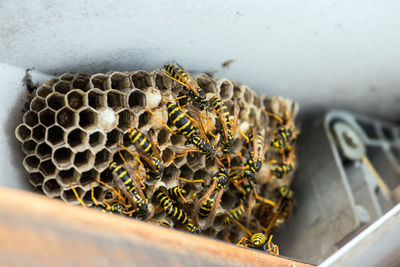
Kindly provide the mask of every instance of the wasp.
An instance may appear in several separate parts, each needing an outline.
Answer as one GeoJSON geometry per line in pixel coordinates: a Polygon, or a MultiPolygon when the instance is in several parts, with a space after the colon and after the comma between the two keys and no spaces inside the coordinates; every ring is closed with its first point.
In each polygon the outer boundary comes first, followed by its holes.
{"type": "Polygon", "coordinates": [[[168,216],[176,220],[180,224],[185,226],[188,231],[193,233],[197,233],[200,231],[198,227],[194,226],[193,224],[189,222],[189,218],[186,212],[179,208],[173,205],[173,204],[171,200],[168,195],[163,192],[159,189],[157,189],[154,193],[154,195],[156,199],[164,210],[167,215],[168,216]]]}
{"type": "Polygon", "coordinates": [[[183,188],[179,187],[181,186],[176,186],[168,189],[168,194],[170,198],[176,201],[181,198],[184,199],[184,195],[188,192],[183,188]]]}
{"type": "MultiPolygon", "coordinates": [[[[140,156],[138,159],[139,163],[145,168],[146,172],[148,178],[152,180],[158,180],[161,178],[161,174],[164,168],[164,164],[161,158],[158,150],[150,137],[148,138],[142,133],[137,129],[131,127],[128,131],[128,136],[135,147],[140,156]]],[[[120,146],[129,151],[128,149],[120,145],[120,146]]]]}
{"type": "Polygon", "coordinates": [[[290,162],[286,163],[284,163],[278,164],[271,168],[270,170],[271,174],[273,174],[276,178],[280,179],[284,177],[284,176],[292,171],[293,171],[294,167],[294,163],[290,162]]]}
{"type": "Polygon", "coordinates": [[[206,98],[205,92],[200,87],[187,71],[181,66],[177,64],[178,67],[169,64],[165,64],[164,68],[166,72],[162,70],[163,74],[172,79],[176,81],[180,84],[184,86],[187,94],[193,101],[198,103],[201,111],[210,106],[210,102],[206,98]]]}
{"type": "Polygon", "coordinates": [[[217,97],[213,97],[211,100],[212,105],[218,117],[220,124],[218,125],[217,132],[219,132],[223,138],[221,139],[222,151],[225,154],[231,153],[233,149],[233,146],[236,133],[236,127],[239,113],[238,102],[236,98],[234,103],[234,120],[232,123],[228,109],[221,99],[217,97]]]}
{"type": "Polygon", "coordinates": [[[233,223],[233,219],[238,220],[239,220],[242,215],[244,214],[245,210],[243,203],[240,203],[239,206],[235,207],[236,208],[231,209],[225,217],[224,221],[224,225],[230,225],[233,223]]]}
{"type": "Polygon", "coordinates": [[[135,173],[134,172],[129,175],[122,165],[118,165],[117,163],[113,162],[109,162],[109,168],[113,175],[114,180],[119,188],[124,194],[128,199],[132,205],[137,207],[137,217],[143,220],[147,219],[150,215],[150,211],[148,206],[148,202],[143,193],[135,173]],[[130,177],[131,174],[134,178],[130,177]]]}
{"type": "Polygon", "coordinates": [[[248,149],[251,149],[249,156],[244,167],[242,167],[244,170],[241,176],[241,178],[247,179],[251,182],[254,183],[256,182],[255,178],[255,174],[257,174],[260,170],[262,166],[263,146],[264,140],[263,136],[259,133],[256,134],[256,131],[254,127],[253,129],[249,130],[248,137],[248,143],[250,143],[253,145],[248,149]]]}

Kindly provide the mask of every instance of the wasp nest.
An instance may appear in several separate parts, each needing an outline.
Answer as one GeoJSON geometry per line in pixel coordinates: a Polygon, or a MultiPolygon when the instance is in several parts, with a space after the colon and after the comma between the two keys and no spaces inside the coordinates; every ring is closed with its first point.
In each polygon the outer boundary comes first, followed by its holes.
{"type": "MultiPolygon", "coordinates": [[[[190,196],[203,190],[218,169],[217,160],[208,160],[199,152],[176,158],[171,146],[185,145],[186,139],[183,135],[173,135],[158,119],[145,109],[146,107],[167,123],[168,115],[164,99],[165,95],[170,95],[175,98],[183,95],[183,87],[157,70],[152,72],[136,71],[128,73],[116,72],[108,74],[64,74],[45,83],[36,90],[23,117],[23,122],[16,129],[16,136],[22,144],[22,150],[26,155],[23,161],[23,165],[29,174],[29,181],[37,190],[52,198],[60,198],[68,203],[79,204],[70,186],[71,184],[85,204],[89,206],[93,205],[90,188],[94,187],[94,196],[101,204],[107,199],[110,189],[99,181],[115,186],[113,177],[108,167],[108,161],[122,162],[117,151],[122,151],[125,158],[136,169],[140,168],[135,158],[117,145],[122,144],[134,152],[136,147],[129,141],[128,132],[130,126],[144,132],[150,133],[159,148],[162,160],[166,162],[173,161],[170,165],[164,169],[161,180],[147,187],[145,193],[153,210],[153,218],[172,226],[174,222],[167,217],[154,201],[152,194],[157,187],[170,188],[180,184],[190,196]],[[188,180],[204,179],[204,183],[189,183],[178,180],[178,176],[188,180]]],[[[293,109],[292,101],[274,97],[260,97],[248,87],[226,79],[216,79],[202,74],[195,78],[198,84],[205,92],[208,99],[217,95],[225,104],[232,116],[234,112],[234,98],[238,99],[240,109],[237,127],[243,134],[257,122],[266,141],[264,145],[269,146],[273,131],[280,125],[278,120],[270,118],[263,109],[282,117],[293,109]]],[[[259,195],[277,202],[276,189],[280,186],[289,183],[290,174],[279,180],[267,173],[270,166],[266,163],[257,175],[259,195]]],[[[224,192],[214,225],[204,232],[209,235],[221,237],[217,234],[223,229],[221,214],[225,214],[238,203],[234,187],[230,186],[224,192]]],[[[232,166],[243,166],[249,153],[245,140],[241,135],[237,134],[231,159],[232,166]]],[[[279,161],[283,157],[278,151],[271,148],[265,151],[265,163],[275,159],[279,161]]],[[[180,205],[190,215],[197,198],[180,205]]],[[[212,145],[218,146],[219,135],[214,136],[207,134],[212,145]]],[[[209,120],[215,124],[218,119],[215,113],[208,112],[209,120]]],[[[183,99],[179,101],[183,106],[187,100],[183,99]]]]}

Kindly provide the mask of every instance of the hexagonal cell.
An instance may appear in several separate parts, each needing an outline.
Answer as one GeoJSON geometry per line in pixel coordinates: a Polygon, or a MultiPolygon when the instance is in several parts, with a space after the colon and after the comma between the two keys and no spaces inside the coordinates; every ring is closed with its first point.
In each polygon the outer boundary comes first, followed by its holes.
{"type": "Polygon", "coordinates": [[[71,85],[73,89],[79,89],[85,92],[90,89],[89,81],[90,79],[90,75],[86,73],[82,73],[77,75],[76,75],[72,81],[72,83],[71,85]]]}
{"type": "Polygon", "coordinates": [[[116,72],[111,75],[111,86],[112,88],[117,90],[122,91],[126,89],[131,87],[129,76],[127,74],[119,72],[116,72]]]}
{"type": "Polygon", "coordinates": [[[91,170],[84,172],[83,172],[79,181],[79,183],[83,186],[89,185],[94,182],[99,178],[99,174],[95,169],[91,169],[91,170]]]}
{"type": "Polygon", "coordinates": [[[36,126],[38,123],[38,114],[36,112],[32,111],[29,111],[25,113],[23,118],[23,122],[29,126],[32,127],[36,126]]]}
{"type": "Polygon", "coordinates": [[[100,180],[105,183],[109,183],[113,181],[113,176],[109,168],[105,168],[101,173],[100,176],[100,180]]]}
{"type": "Polygon", "coordinates": [[[123,108],[123,95],[121,92],[114,90],[107,92],[107,102],[108,106],[112,108],[114,110],[118,110],[122,108],[123,108]]]}
{"type": "Polygon", "coordinates": [[[88,94],[88,102],[89,106],[95,109],[101,109],[101,108],[106,106],[106,97],[104,93],[101,90],[97,89],[91,89],[88,94]]]}
{"type": "Polygon", "coordinates": [[[71,107],[73,109],[78,110],[84,106],[85,105],[87,105],[87,95],[79,90],[74,90],[70,92],[69,92],[67,96],[67,100],[69,107],[71,107]]]}
{"type": "Polygon", "coordinates": [[[243,91],[241,87],[236,84],[234,84],[234,89],[233,87],[234,93],[234,97],[239,98],[241,98],[243,95],[243,91]]]}
{"type": "Polygon", "coordinates": [[[89,145],[93,148],[98,148],[105,145],[106,136],[101,132],[97,131],[89,134],[89,145]]]}
{"type": "Polygon", "coordinates": [[[256,112],[254,108],[251,108],[249,113],[248,116],[248,121],[250,124],[254,123],[256,116],[256,112]]]}
{"type": "Polygon", "coordinates": [[[96,74],[92,76],[90,80],[93,87],[93,88],[97,88],[103,91],[107,91],[107,90],[111,89],[111,82],[110,78],[106,75],[102,74],[96,74]]]}
{"type": "Polygon", "coordinates": [[[261,102],[260,98],[257,94],[253,94],[253,104],[257,107],[259,108],[261,106],[261,102]]]}
{"type": "Polygon", "coordinates": [[[58,93],[54,93],[50,95],[46,98],[47,105],[54,110],[58,110],[65,106],[65,102],[64,95],[62,95],[58,93]]]}
{"type": "Polygon", "coordinates": [[[223,100],[231,99],[233,95],[233,84],[228,80],[224,79],[218,81],[218,86],[220,89],[220,98],[223,100]]]}
{"type": "Polygon", "coordinates": [[[217,94],[218,92],[215,81],[213,79],[206,75],[200,75],[195,78],[195,79],[199,86],[203,89],[205,93],[212,93],[217,94]]]}
{"type": "Polygon", "coordinates": [[[74,161],[74,165],[81,170],[81,171],[85,169],[85,170],[90,169],[93,165],[94,160],[94,156],[92,152],[89,150],[84,150],[86,151],[76,153],[75,156],[74,161]]]}
{"type": "Polygon", "coordinates": [[[74,77],[74,75],[69,73],[65,73],[66,74],[62,74],[60,77],[59,75],[59,80],[72,81],[74,77]]]}
{"type": "Polygon", "coordinates": [[[55,92],[57,92],[61,94],[67,94],[69,92],[70,88],[70,82],[66,81],[60,81],[56,83],[53,87],[55,92]]]}
{"type": "Polygon", "coordinates": [[[32,185],[37,186],[42,185],[44,180],[44,177],[42,173],[38,172],[33,172],[35,173],[30,173],[29,176],[29,180],[32,185]]]}
{"type": "Polygon", "coordinates": [[[67,136],[67,143],[76,151],[78,151],[85,148],[87,144],[88,140],[87,133],[78,128],[69,132],[67,136]]]}
{"type": "Polygon", "coordinates": [[[143,71],[136,71],[130,77],[135,88],[142,89],[149,87],[151,87],[151,80],[150,76],[147,72],[143,71]]]}
{"type": "Polygon", "coordinates": [[[39,96],[43,98],[46,98],[51,92],[52,94],[52,88],[50,86],[46,85],[43,85],[38,88],[37,87],[36,94],[39,96]]]}
{"type": "Polygon", "coordinates": [[[136,112],[139,110],[143,109],[146,105],[146,98],[145,93],[139,90],[132,90],[128,95],[128,106],[136,112]]]}
{"type": "Polygon", "coordinates": [[[179,168],[184,164],[185,164],[186,159],[185,158],[186,156],[175,155],[177,156],[174,160],[174,162],[175,166],[179,168]]]}
{"type": "Polygon", "coordinates": [[[61,184],[66,187],[70,187],[70,183],[74,183],[78,181],[79,175],[75,168],[72,167],[72,168],[65,170],[59,170],[57,173],[56,178],[59,182],[61,184]]]}
{"type": "Polygon", "coordinates": [[[165,144],[169,141],[171,134],[171,133],[168,129],[164,128],[162,128],[159,132],[157,138],[157,143],[161,146],[165,144]]]}
{"type": "MultiPolygon", "coordinates": [[[[92,195],[92,191],[90,190],[88,190],[84,195],[82,199],[84,201],[87,206],[91,206],[93,203],[92,195]]],[[[93,196],[96,200],[97,201],[101,201],[101,197],[103,193],[103,191],[101,187],[99,186],[93,188],[93,196]]],[[[91,184],[89,183],[90,184],[85,184],[87,185],[91,184]]],[[[82,182],[81,183],[82,185],[82,182]]]]}
{"type": "Polygon", "coordinates": [[[186,164],[181,167],[180,168],[180,177],[184,178],[189,180],[193,178],[193,172],[191,168],[187,165],[186,164]]]}
{"type": "Polygon", "coordinates": [[[106,147],[112,147],[119,143],[120,143],[120,141],[122,134],[118,129],[115,129],[108,133],[107,132],[107,136],[106,147]]]}
{"type": "Polygon", "coordinates": [[[151,117],[152,119],[152,114],[147,111],[145,111],[139,115],[139,121],[138,128],[140,128],[144,126],[147,126],[149,124],[151,117]]]}
{"type": "Polygon", "coordinates": [[[34,153],[37,143],[36,142],[32,140],[29,140],[25,142],[22,145],[22,150],[23,150],[25,154],[30,154],[34,153]]]}
{"type": "Polygon", "coordinates": [[[204,155],[200,153],[193,153],[193,156],[188,155],[187,158],[187,162],[189,166],[193,169],[195,169],[205,165],[205,160],[206,160],[204,155]]]}
{"type": "Polygon", "coordinates": [[[91,108],[88,108],[79,112],[79,124],[83,129],[87,129],[86,130],[97,126],[98,120],[98,115],[96,111],[91,108]]]}
{"type": "Polygon", "coordinates": [[[45,142],[38,144],[38,146],[36,148],[36,153],[42,160],[46,159],[51,156],[52,152],[52,148],[46,143],[45,142]]]}
{"type": "Polygon", "coordinates": [[[48,127],[54,124],[55,120],[55,112],[50,109],[43,109],[39,114],[39,119],[40,123],[47,127],[48,127]]]}
{"type": "Polygon", "coordinates": [[[204,169],[200,169],[202,170],[199,170],[195,172],[194,172],[193,176],[193,180],[197,180],[201,179],[206,180],[209,176],[209,175],[204,169]]]}
{"type": "Polygon", "coordinates": [[[170,138],[172,145],[184,145],[186,141],[186,137],[183,135],[172,135],[170,138]]]}
{"type": "Polygon", "coordinates": [[[23,161],[23,165],[28,172],[32,172],[37,170],[39,166],[40,162],[40,159],[34,155],[29,155],[25,157],[23,161]]]}
{"type": "Polygon", "coordinates": [[[243,85],[244,91],[244,99],[246,103],[251,104],[253,101],[253,95],[251,91],[248,87],[244,86],[243,85]]]}
{"type": "Polygon", "coordinates": [[[49,179],[45,181],[42,188],[45,194],[50,197],[57,196],[59,195],[61,188],[60,186],[55,179],[49,179]]]}
{"type": "Polygon", "coordinates": [[[26,141],[27,140],[31,137],[32,132],[30,128],[27,125],[21,124],[16,128],[15,134],[19,141],[22,142],[26,141]]]}
{"type": "Polygon", "coordinates": [[[54,151],[53,156],[54,163],[59,167],[57,168],[65,168],[72,165],[72,158],[73,154],[71,150],[69,148],[65,147],[61,147],[54,151]]]}
{"type": "Polygon", "coordinates": [[[167,91],[171,84],[171,80],[168,78],[167,78],[162,74],[155,74],[155,80],[156,88],[160,90],[161,91],[167,91]],[[169,86],[166,85],[168,84],[169,86]]]}
{"type": "Polygon", "coordinates": [[[262,100],[262,103],[264,107],[267,111],[271,111],[271,107],[272,99],[268,96],[264,96],[262,100]]]}
{"type": "Polygon", "coordinates": [[[172,164],[163,170],[162,180],[165,182],[174,181],[178,178],[179,174],[179,171],[174,164],[172,164]]]}
{"type": "Polygon", "coordinates": [[[32,132],[32,136],[33,138],[36,142],[40,142],[40,141],[44,140],[46,131],[45,127],[44,127],[41,125],[37,125],[37,126],[33,128],[32,132]]]}
{"type": "Polygon", "coordinates": [[[59,124],[66,129],[75,125],[76,123],[76,114],[70,108],[66,107],[61,110],[57,112],[57,123],[59,124]]]}
{"type": "Polygon", "coordinates": [[[30,105],[30,109],[34,111],[38,112],[45,108],[46,106],[45,100],[43,98],[39,97],[34,97],[31,102],[30,105]]]}
{"type": "Polygon", "coordinates": [[[217,164],[215,159],[211,160],[206,159],[206,165],[205,165],[207,170],[211,170],[215,168],[217,165],[217,164]]]}
{"type": "Polygon", "coordinates": [[[164,162],[168,162],[173,159],[174,155],[174,152],[168,148],[167,148],[163,150],[162,153],[162,161],[164,162]]]}
{"type": "Polygon", "coordinates": [[[101,169],[108,166],[108,161],[110,161],[112,155],[111,154],[108,149],[105,148],[96,154],[95,159],[95,165],[97,169],[101,169]]]}
{"type": "Polygon", "coordinates": [[[40,164],[39,169],[44,175],[45,176],[50,176],[55,174],[55,172],[56,168],[51,159],[47,159],[49,160],[42,161],[40,164]]]}
{"type": "Polygon", "coordinates": [[[56,125],[53,126],[47,129],[47,136],[46,140],[52,144],[54,146],[56,146],[61,145],[65,143],[64,134],[65,134],[63,129],[60,127],[56,125]]]}
{"type": "MultiPolygon", "coordinates": [[[[70,189],[66,190],[62,190],[64,191],[61,193],[61,199],[68,203],[72,204],[76,204],[80,205],[80,204],[76,197],[74,192],[70,189]]],[[[84,190],[83,189],[79,187],[75,187],[75,189],[80,199],[83,195],[84,194],[84,190]]]]}
{"type": "Polygon", "coordinates": [[[129,109],[124,109],[126,110],[123,110],[118,113],[119,117],[119,121],[118,128],[122,130],[123,132],[127,131],[132,124],[133,118],[134,120],[134,115],[131,113],[129,109]]]}

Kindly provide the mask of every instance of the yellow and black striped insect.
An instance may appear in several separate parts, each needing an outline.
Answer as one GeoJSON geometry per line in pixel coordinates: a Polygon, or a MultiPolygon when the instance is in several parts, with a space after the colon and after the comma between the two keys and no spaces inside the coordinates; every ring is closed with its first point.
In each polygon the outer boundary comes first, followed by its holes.
{"type": "Polygon", "coordinates": [[[142,191],[139,183],[135,173],[130,173],[130,176],[122,165],[118,165],[117,163],[113,162],[109,162],[109,167],[113,175],[114,180],[119,188],[124,194],[128,198],[132,205],[137,207],[137,217],[143,220],[147,219],[150,214],[147,198],[145,201],[145,197],[142,191]]]}
{"type": "Polygon", "coordinates": [[[159,189],[157,189],[154,193],[155,199],[159,202],[161,206],[164,210],[167,215],[175,220],[180,224],[185,226],[187,230],[194,233],[198,233],[200,231],[198,227],[195,226],[189,222],[189,218],[186,212],[179,208],[173,205],[173,204],[171,200],[168,195],[163,192],[159,189]]]}
{"type": "Polygon", "coordinates": [[[264,140],[263,136],[259,133],[256,134],[255,127],[254,128],[249,130],[248,137],[249,144],[253,144],[249,147],[250,153],[250,154],[244,167],[243,168],[244,170],[241,176],[242,178],[247,179],[251,182],[255,184],[255,174],[257,174],[260,170],[262,166],[262,158],[264,154],[263,151],[263,146],[264,140]]]}
{"type": "MultiPolygon", "coordinates": [[[[151,180],[159,180],[163,171],[164,167],[164,163],[163,163],[158,150],[150,137],[148,138],[142,133],[137,129],[131,127],[128,131],[128,135],[132,143],[135,147],[140,156],[139,161],[142,164],[146,171],[147,177],[151,180]]],[[[121,146],[122,147],[126,149],[125,147],[121,146]]]]}
{"type": "Polygon", "coordinates": [[[208,197],[200,207],[199,211],[198,212],[199,217],[203,219],[209,216],[211,212],[212,208],[214,204],[214,195],[210,195],[212,196],[208,197]]]}
{"type": "Polygon", "coordinates": [[[276,178],[280,179],[282,178],[289,173],[294,170],[294,164],[291,162],[287,162],[289,163],[284,163],[278,164],[271,168],[270,170],[271,174],[275,176],[276,178]]]}
{"type": "MultiPolygon", "coordinates": [[[[197,135],[196,130],[191,120],[188,115],[181,110],[177,105],[170,101],[167,102],[168,114],[169,118],[176,127],[179,132],[187,138],[188,142],[194,145],[196,147],[191,147],[187,146],[181,147],[176,146],[171,148],[175,153],[179,154],[183,154],[191,152],[196,152],[200,151],[201,153],[206,155],[207,159],[213,159],[216,153],[216,149],[209,141],[204,134],[203,138],[197,135]]],[[[200,129],[200,133],[203,135],[202,129],[200,129]]]]}
{"type": "Polygon", "coordinates": [[[238,220],[240,220],[240,217],[244,214],[245,210],[243,203],[240,203],[239,206],[236,207],[230,210],[226,216],[225,215],[224,221],[224,225],[230,225],[233,223],[233,219],[238,220]]]}
{"type": "Polygon", "coordinates": [[[209,106],[210,106],[210,102],[206,98],[205,92],[204,92],[191,76],[183,67],[177,64],[178,67],[168,64],[164,65],[165,71],[161,70],[166,76],[174,80],[183,85],[186,90],[187,94],[193,101],[198,103],[201,110],[203,110],[209,106]]]}
{"type": "Polygon", "coordinates": [[[168,189],[168,194],[170,198],[176,201],[177,201],[180,199],[186,200],[182,198],[184,198],[184,195],[188,192],[183,188],[180,187],[180,186],[176,186],[168,189]]]}

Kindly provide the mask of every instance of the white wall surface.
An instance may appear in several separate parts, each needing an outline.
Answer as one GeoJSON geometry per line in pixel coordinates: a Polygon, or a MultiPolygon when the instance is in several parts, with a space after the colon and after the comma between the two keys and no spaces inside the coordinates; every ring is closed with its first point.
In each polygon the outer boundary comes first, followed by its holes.
{"type": "Polygon", "coordinates": [[[34,67],[39,71],[50,74],[60,74],[66,72],[102,72],[112,70],[155,69],[168,62],[179,62],[189,70],[198,71],[216,71],[215,76],[232,78],[246,84],[258,91],[293,98],[301,103],[304,111],[312,112],[314,107],[326,109],[330,107],[348,108],[393,119],[399,118],[400,108],[400,33],[400,2],[395,0],[381,1],[364,0],[346,1],[284,1],[280,0],[230,1],[135,1],[131,0],[109,1],[10,1],[2,0],[0,4],[0,62],[27,68],[34,67]],[[230,59],[234,60],[229,69],[222,69],[221,63],[230,59]]]}

